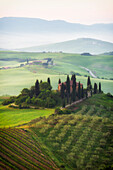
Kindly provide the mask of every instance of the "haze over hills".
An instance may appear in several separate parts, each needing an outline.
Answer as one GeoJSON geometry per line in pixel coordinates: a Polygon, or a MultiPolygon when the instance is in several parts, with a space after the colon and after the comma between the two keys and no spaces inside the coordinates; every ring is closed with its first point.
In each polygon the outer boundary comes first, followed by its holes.
{"type": "Polygon", "coordinates": [[[22,48],[30,46],[37,46],[41,45],[54,43],[59,42],[67,41],[71,39],[83,38],[83,37],[87,38],[91,38],[103,40],[104,41],[113,42],[113,23],[108,24],[104,24],[100,23],[101,24],[85,25],[77,23],[71,23],[61,20],[56,20],[50,21],[37,18],[28,18],[8,17],[3,17],[5,18],[0,18],[0,38],[1,36],[0,43],[0,48],[11,49],[18,48],[22,48]]]}
{"type": "Polygon", "coordinates": [[[101,32],[112,32],[113,34],[113,23],[107,24],[101,24],[85,25],[77,23],[71,23],[61,20],[56,20],[50,21],[37,18],[25,18],[7,17],[3,17],[5,18],[0,18],[0,31],[6,32],[25,33],[35,33],[52,32],[57,33],[80,32],[101,32]]]}
{"type": "Polygon", "coordinates": [[[19,49],[19,51],[34,52],[44,52],[42,51],[49,52],[47,51],[53,52],[57,52],[61,51],[67,53],[79,53],[88,52],[94,54],[99,54],[107,52],[113,51],[113,43],[111,43],[99,40],[88,38],[79,38],[81,39],[72,40],[58,43],[46,45],[30,47],[28,48],[19,49]]]}

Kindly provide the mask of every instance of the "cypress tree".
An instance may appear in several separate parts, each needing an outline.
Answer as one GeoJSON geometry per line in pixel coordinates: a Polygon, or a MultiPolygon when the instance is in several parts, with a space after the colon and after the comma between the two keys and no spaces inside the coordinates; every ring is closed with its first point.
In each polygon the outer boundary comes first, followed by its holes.
{"type": "Polygon", "coordinates": [[[62,101],[62,107],[65,108],[65,97],[62,101]]]}
{"type": "Polygon", "coordinates": [[[88,98],[87,89],[86,90],[86,98],[88,98]]]}
{"type": "Polygon", "coordinates": [[[94,83],[94,94],[98,93],[97,92],[97,85],[98,84],[94,83]]]}
{"type": "Polygon", "coordinates": [[[92,90],[92,85],[90,83],[90,90],[92,90]]]}
{"type": "Polygon", "coordinates": [[[92,89],[91,91],[91,97],[92,95],[92,89]]]}
{"type": "Polygon", "coordinates": [[[78,97],[80,100],[81,96],[81,91],[80,86],[80,82],[79,80],[78,91],[78,97]]]}
{"type": "Polygon", "coordinates": [[[58,84],[61,84],[61,80],[60,78],[58,84]]]}
{"type": "Polygon", "coordinates": [[[76,76],[74,75],[76,74],[72,75],[71,80],[76,81],[76,76]]]}
{"type": "Polygon", "coordinates": [[[71,92],[70,97],[70,105],[73,101],[73,94],[71,92]]]}
{"type": "Polygon", "coordinates": [[[101,83],[99,81],[99,93],[101,93],[101,83]]]}
{"type": "Polygon", "coordinates": [[[71,77],[71,80],[73,80],[73,74],[71,77]]]}
{"type": "Polygon", "coordinates": [[[73,102],[76,101],[76,83],[77,82],[73,81],[72,90],[72,100],[73,102]]]}
{"type": "Polygon", "coordinates": [[[61,89],[61,98],[63,99],[65,94],[64,91],[64,84],[62,82],[61,89]]]}
{"type": "Polygon", "coordinates": [[[69,102],[69,93],[67,93],[67,105],[69,102]]]}
{"type": "Polygon", "coordinates": [[[49,84],[50,86],[50,78],[48,78],[47,81],[49,84]]]}
{"type": "Polygon", "coordinates": [[[69,75],[67,75],[66,87],[66,91],[70,96],[70,82],[69,75]]]}
{"type": "Polygon", "coordinates": [[[68,104],[69,102],[70,90],[70,82],[69,75],[67,75],[66,88],[67,101],[68,104]]]}
{"type": "Polygon", "coordinates": [[[40,81],[36,80],[35,87],[35,95],[38,96],[40,92],[39,86],[39,82],[40,81]]]}
{"type": "Polygon", "coordinates": [[[42,80],[40,80],[40,83],[42,83],[42,80]]]}
{"type": "Polygon", "coordinates": [[[87,87],[90,87],[91,83],[90,78],[90,76],[88,76],[87,85],[87,87]]]}
{"type": "Polygon", "coordinates": [[[81,96],[83,99],[84,97],[84,92],[83,87],[82,85],[81,96]]]}

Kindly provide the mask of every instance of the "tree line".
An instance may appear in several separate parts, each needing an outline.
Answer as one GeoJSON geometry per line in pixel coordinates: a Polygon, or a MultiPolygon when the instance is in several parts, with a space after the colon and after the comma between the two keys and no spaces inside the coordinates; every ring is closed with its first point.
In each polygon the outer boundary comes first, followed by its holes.
{"type": "Polygon", "coordinates": [[[87,84],[87,88],[85,89],[84,90],[83,85],[82,83],[82,87],[80,81],[79,81],[77,86],[76,78],[75,74],[71,76],[71,81],[68,74],[67,77],[67,79],[65,83],[63,83],[65,82],[61,83],[61,79],[59,79],[58,84],[61,84],[61,92],[60,90],[62,101],[62,107],[65,107],[66,104],[71,104],[71,103],[81,99],[85,97],[86,97],[87,99],[88,95],[89,92],[90,96],[92,96],[92,94],[100,93],[102,92],[101,89],[101,84],[99,81],[99,90],[97,87],[97,83],[94,83],[94,88],[92,88],[90,77],[89,75],[88,77],[87,84]],[[71,87],[70,89],[70,82],[72,82],[72,89],[70,92],[71,87]]]}
{"type": "Polygon", "coordinates": [[[61,79],[59,79],[58,84],[61,84],[61,88],[60,91],[56,90],[52,90],[51,81],[49,77],[47,78],[47,82],[43,82],[41,79],[40,83],[38,79],[37,79],[34,86],[30,86],[32,87],[30,89],[26,88],[23,89],[20,94],[16,97],[11,97],[3,102],[3,105],[6,105],[12,103],[16,103],[14,104],[20,107],[18,108],[26,108],[33,107],[37,108],[41,107],[46,108],[51,108],[59,106],[65,107],[68,104],[70,104],[85,97],[87,98],[88,96],[88,92],[90,92],[92,97],[92,94],[101,93],[101,83],[99,83],[99,89],[97,89],[97,85],[98,84],[94,83],[94,88],[92,88],[90,77],[88,77],[87,83],[87,87],[88,88],[84,89],[82,83],[81,85],[80,80],[77,84],[76,80],[76,76],[74,75],[71,76],[71,81],[68,74],[67,77],[66,82],[61,83],[61,79]],[[70,84],[71,82],[71,86],[70,84]]]}

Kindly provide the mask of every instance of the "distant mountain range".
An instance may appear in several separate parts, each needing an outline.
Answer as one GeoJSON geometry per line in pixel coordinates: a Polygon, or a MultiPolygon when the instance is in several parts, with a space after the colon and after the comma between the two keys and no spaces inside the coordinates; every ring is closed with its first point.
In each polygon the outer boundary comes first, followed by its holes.
{"type": "MultiPolygon", "coordinates": [[[[85,25],[77,23],[71,23],[61,20],[56,20],[50,21],[37,18],[28,18],[8,17],[3,17],[5,18],[0,18],[0,38],[1,36],[0,43],[0,48],[8,49],[21,48],[32,46],[36,46],[60,42],[68,41],[72,39],[83,38],[92,38],[110,42],[113,42],[113,23],[105,24],[99,23],[101,24],[85,25]]],[[[74,48],[73,51],[75,51],[74,48]]]]}
{"type": "Polygon", "coordinates": [[[87,52],[93,54],[99,54],[107,52],[113,51],[113,43],[111,43],[99,40],[88,38],[82,38],[74,40],[73,40],[57,43],[46,45],[39,46],[35,46],[27,48],[19,49],[19,51],[34,52],[44,52],[42,51],[49,52],[47,51],[52,52],[58,52],[60,51],[68,53],[82,53],[87,52]]]}
{"type": "Polygon", "coordinates": [[[8,17],[3,17],[5,18],[0,18],[0,31],[4,32],[27,33],[36,33],[51,32],[58,33],[81,32],[101,32],[99,33],[106,32],[112,32],[113,34],[113,23],[107,24],[101,24],[85,25],[77,23],[71,23],[61,20],[57,20],[49,21],[37,18],[26,18],[8,17]]]}

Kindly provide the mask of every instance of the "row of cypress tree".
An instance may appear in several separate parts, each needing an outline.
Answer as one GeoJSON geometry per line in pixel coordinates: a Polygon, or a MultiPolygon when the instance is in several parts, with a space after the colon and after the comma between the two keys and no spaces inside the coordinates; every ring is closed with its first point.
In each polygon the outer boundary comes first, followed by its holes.
{"type": "Polygon", "coordinates": [[[80,82],[80,80],[78,86],[78,90],[76,90],[76,76],[74,75],[72,75],[71,80],[73,81],[72,88],[72,92],[70,92],[70,79],[68,74],[67,77],[66,84],[65,86],[63,82],[62,85],[61,82],[60,78],[58,83],[60,84],[61,84],[61,95],[62,101],[62,106],[65,107],[65,101],[67,104],[68,104],[76,101],[78,97],[79,101],[82,98],[84,98],[84,93],[85,95],[87,99],[88,95],[88,90],[90,93],[92,97],[92,93],[96,94],[97,92],[101,93],[102,92],[101,89],[101,84],[99,81],[99,89],[97,89],[97,83],[94,83],[94,89],[92,89],[91,80],[90,81],[90,76],[88,76],[87,85],[87,90],[86,88],[85,93],[83,87],[83,84],[81,89],[80,82]],[[66,98],[67,98],[67,102],[66,102],[66,98]]]}
{"type": "MultiPolygon", "coordinates": [[[[94,83],[94,94],[98,93],[97,92],[101,93],[102,92],[101,89],[101,83],[99,81],[99,88],[98,90],[97,83],[94,83]]],[[[88,76],[87,85],[87,89],[88,89],[92,90],[91,79],[90,81],[90,76],[88,76]]]]}
{"type": "MultiPolygon", "coordinates": [[[[71,81],[73,81],[72,86],[72,93],[70,90],[70,79],[68,74],[67,76],[66,84],[65,86],[63,82],[61,85],[61,94],[62,102],[62,106],[65,107],[65,101],[67,98],[67,102],[66,103],[68,104],[73,102],[76,101],[77,97],[80,99],[84,97],[84,94],[83,85],[81,89],[80,85],[80,83],[79,81],[78,88],[78,92],[76,89],[76,77],[77,76],[73,75],[72,74],[71,81]]],[[[59,78],[59,83],[60,85],[61,81],[59,78]]]]}

